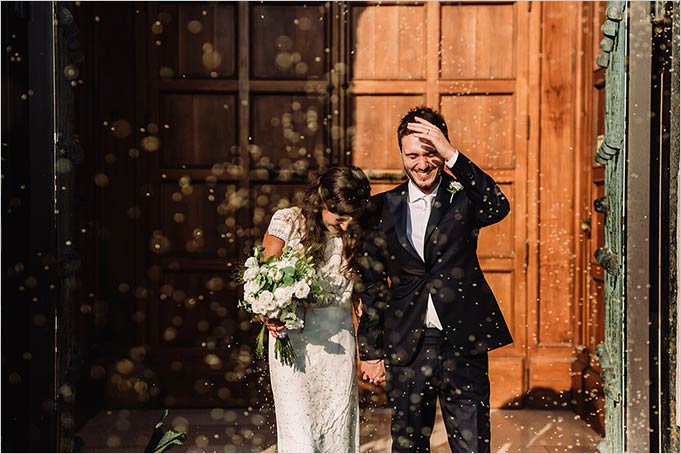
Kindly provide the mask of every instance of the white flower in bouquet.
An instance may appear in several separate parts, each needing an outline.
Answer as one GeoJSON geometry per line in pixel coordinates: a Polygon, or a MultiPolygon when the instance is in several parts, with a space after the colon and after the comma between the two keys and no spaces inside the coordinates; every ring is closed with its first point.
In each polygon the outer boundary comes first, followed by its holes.
{"type": "Polygon", "coordinates": [[[246,260],[245,265],[246,268],[258,268],[259,266],[259,262],[257,258],[252,256],[253,257],[250,257],[246,260]]]}
{"type": "Polygon", "coordinates": [[[258,275],[260,271],[258,267],[254,267],[250,268],[247,268],[243,276],[244,281],[248,283],[254,281],[254,280],[258,275]]]}
{"type": "Polygon", "coordinates": [[[296,263],[289,258],[291,257],[285,257],[282,255],[278,260],[272,263],[272,266],[276,269],[282,269],[286,268],[290,266],[295,267],[296,263]]]}
{"type": "Polygon", "coordinates": [[[282,322],[286,323],[287,328],[292,329],[298,329],[303,327],[303,321],[298,318],[295,314],[291,313],[286,313],[281,316],[282,322]]]}
{"type": "Polygon", "coordinates": [[[280,269],[276,267],[272,267],[272,268],[267,269],[267,277],[271,279],[275,282],[277,282],[281,281],[284,275],[284,274],[281,269],[280,269]]]}
{"type": "Polygon", "coordinates": [[[256,299],[256,300],[252,302],[251,307],[253,312],[257,314],[263,314],[268,312],[266,303],[262,302],[262,300],[256,299]]]}
{"type": "Polygon", "coordinates": [[[309,294],[310,290],[310,286],[304,281],[300,281],[295,285],[295,289],[294,294],[296,298],[303,299],[307,298],[309,294]]]}
{"type": "Polygon", "coordinates": [[[274,299],[268,303],[264,304],[264,308],[270,316],[272,318],[276,318],[277,315],[278,317],[278,308],[277,301],[274,299]]]}
{"type": "Polygon", "coordinates": [[[247,295],[252,295],[256,293],[260,289],[260,285],[257,280],[249,280],[245,282],[244,287],[244,293],[247,295]]]}
{"type": "Polygon", "coordinates": [[[259,298],[258,298],[261,303],[266,305],[270,303],[274,300],[274,296],[273,293],[267,290],[265,290],[260,293],[259,298]]]}
{"type": "Polygon", "coordinates": [[[274,292],[274,298],[280,306],[284,306],[291,301],[295,290],[293,286],[289,286],[285,287],[281,287],[277,288],[274,292]]]}

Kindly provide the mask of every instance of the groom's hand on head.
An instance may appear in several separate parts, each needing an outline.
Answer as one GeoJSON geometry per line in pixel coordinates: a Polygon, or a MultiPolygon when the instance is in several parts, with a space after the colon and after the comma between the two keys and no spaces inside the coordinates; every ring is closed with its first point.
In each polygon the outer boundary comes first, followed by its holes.
{"type": "Polygon", "coordinates": [[[378,385],[384,381],[385,381],[385,366],[383,360],[370,360],[366,361],[361,361],[360,369],[362,373],[362,378],[367,381],[373,384],[378,385]]]}
{"type": "Polygon", "coordinates": [[[456,151],[456,149],[437,126],[420,117],[415,117],[415,122],[408,123],[407,128],[425,144],[424,149],[428,150],[433,149],[442,157],[444,161],[447,161],[453,157],[456,151]]]}

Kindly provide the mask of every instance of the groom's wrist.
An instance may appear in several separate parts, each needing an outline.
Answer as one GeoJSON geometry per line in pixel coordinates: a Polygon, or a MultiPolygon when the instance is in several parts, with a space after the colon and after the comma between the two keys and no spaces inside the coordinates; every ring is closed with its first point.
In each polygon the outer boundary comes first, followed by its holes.
{"type": "Polygon", "coordinates": [[[456,162],[458,158],[460,153],[458,149],[455,149],[453,156],[448,159],[445,164],[449,169],[453,168],[453,167],[456,162]]]}

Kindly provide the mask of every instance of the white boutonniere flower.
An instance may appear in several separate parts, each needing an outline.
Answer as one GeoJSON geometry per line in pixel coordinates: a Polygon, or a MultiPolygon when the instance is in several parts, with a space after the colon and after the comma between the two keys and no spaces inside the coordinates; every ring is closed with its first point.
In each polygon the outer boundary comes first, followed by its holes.
{"type": "Polygon", "coordinates": [[[449,203],[451,203],[455,194],[459,191],[463,189],[463,185],[457,181],[451,181],[447,189],[448,192],[450,192],[450,199],[449,203]]]}

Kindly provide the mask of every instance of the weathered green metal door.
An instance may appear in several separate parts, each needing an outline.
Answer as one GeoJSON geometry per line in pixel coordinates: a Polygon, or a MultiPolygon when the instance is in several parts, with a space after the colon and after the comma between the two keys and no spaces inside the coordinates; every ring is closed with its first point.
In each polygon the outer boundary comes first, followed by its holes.
{"type": "Polygon", "coordinates": [[[626,103],[626,72],[625,68],[627,43],[626,22],[626,2],[614,1],[608,3],[606,14],[607,18],[601,29],[604,36],[600,46],[602,50],[597,59],[597,64],[606,68],[605,136],[596,153],[596,161],[605,166],[605,197],[595,200],[595,209],[605,213],[605,245],[594,253],[597,260],[605,270],[605,341],[596,348],[602,369],[605,397],[605,424],[606,436],[598,448],[603,452],[622,452],[624,445],[624,419],[623,400],[624,366],[623,362],[624,344],[624,279],[622,249],[624,222],[624,209],[623,202],[624,186],[626,103]]]}

